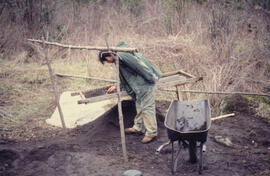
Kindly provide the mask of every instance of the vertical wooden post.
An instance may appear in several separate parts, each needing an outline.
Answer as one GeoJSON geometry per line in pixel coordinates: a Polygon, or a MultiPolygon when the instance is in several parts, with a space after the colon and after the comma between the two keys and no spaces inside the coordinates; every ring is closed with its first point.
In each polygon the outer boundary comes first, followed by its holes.
{"type": "Polygon", "coordinates": [[[117,54],[114,58],[115,58],[116,64],[116,71],[117,87],[118,103],[118,112],[120,128],[121,137],[122,149],[125,162],[129,161],[128,160],[126,147],[126,143],[124,129],[123,117],[122,110],[121,102],[120,91],[120,81],[119,72],[120,74],[119,67],[119,58],[117,54]]]}
{"type": "Polygon", "coordinates": [[[179,101],[183,101],[184,97],[183,99],[183,93],[181,92],[181,88],[178,84],[178,86],[176,86],[176,91],[177,97],[179,101]]]}
{"type": "MultiPolygon", "coordinates": [[[[48,45],[45,44],[44,38],[42,38],[43,40],[43,46],[46,62],[49,71],[50,77],[52,84],[55,96],[55,100],[57,104],[58,110],[59,112],[62,125],[63,128],[66,133],[66,126],[64,120],[63,113],[61,107],[59,103],[59,95],[58,95],[54,79],[53,74],[53,73],[48,57],[48,45]]],[[[48,33],[46,39],[48,42],[48,33]]]]}

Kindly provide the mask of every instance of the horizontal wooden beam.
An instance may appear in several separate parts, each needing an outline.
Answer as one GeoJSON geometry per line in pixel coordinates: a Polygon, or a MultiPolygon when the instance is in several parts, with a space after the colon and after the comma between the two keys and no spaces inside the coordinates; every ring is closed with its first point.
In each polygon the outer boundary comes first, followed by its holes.
{"type": "MultiPolygon", "coordinates": [[[[157,89],[161,89],[161,88],[173,86],[186,84],[188,83],[192,83],[196,82],[203,79],[201,78],[203,77],[198,77],[200,78],[192,78],[184,80],[183,79],[171,81],[170,82],[160,83],[158,82],[156,86],[157,89]]],[[[101,101],[110,99],[117,98],[117,93],[112,93],[114,94],[109,94],[93,97],[82,100],[80,100],[79,99],[78,104],[88,103],[91,103],[101,101]]],[[[122,97],[129,95],[124,91],[121,91],[120,94],[121,98],[122,97]]]]}
{"type": "Polygon", "coordinates": [[[65,74],[59,73],[55,73],[56,76],[63,77],[72,77],[77,78],[90,79],[104,81],[111,82],[115,83],[117,81],[115,80],[108,79],[93,77],[79,75],[75,75],[65,74]]]}
{"type": "Polygon", "coordinates": [[[214,91],[209,91],[193,90],[181,90],[181,92],[197,93],[206,94],[235,94],[250,95],[265,96],[270,97],[270,94],[257,93],[249,92],[230,92],[214,91]]]}
{"type": "MultiPolygon", "coordinates": [[[[48,45],[51,45],[65,48],[74,49],[78,49],[95,50],[107,50],[116,52],[120,51],[125,52],[137,52],[137,49],[135,48],[127,48],[111,47],[108,48],[108,47],[91,46],[76,46],[72,45],[62,44],[55,42],[51,42],[45,41],[44,43],[48,45]]],[[[29,41],[38,43],[42,44],[43,43],[42,40],[30,39],[26,39],[29,41]]]]}

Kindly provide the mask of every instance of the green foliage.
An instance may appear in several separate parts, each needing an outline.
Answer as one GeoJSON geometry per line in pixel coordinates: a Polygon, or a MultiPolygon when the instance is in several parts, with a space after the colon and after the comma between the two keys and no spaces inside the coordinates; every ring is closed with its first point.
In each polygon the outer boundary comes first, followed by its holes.
{"type": "Polygon", "coordinates": [[[249,104],[247,99],[241,95],[240,94],[236,94],[234,95],[230,95],[223,97],[220,103],[219,107],[222,112],[232,112],[236,111],[241,112],[248,112],[249,110],[249,104]]]}
{"type": "Polygon", "coordinates": [[[270,0],[224,0],[220,2],[223,3],[224,3],[225,7],[227,7],[235,9],[244,9],[251,8],[256,10],[260,10],[262,9],[266,10],[270,10],[270,0]]]}
{"type": "Polygon", "coordinates": [[[256,130],[252,129],[251,131],[250,129],[249,135],[252,136],[256,136],[257,132],[256,134],[256,130]]]}
{"type": "Polygon", "coordinates": [[[262,96],[250,95],[243,95],[243,97],[244,97],[248,100],[249,104],[258,104],[262,103],[266,104],[270,104],[270,99],[262,96]]]}
{"type": "Polygon", "coordinates": [[[54,36],[54,40],[61,40],[66,34],[66,32],[64,30],[64,24],[56,24],[56,35],[54,36]]]}

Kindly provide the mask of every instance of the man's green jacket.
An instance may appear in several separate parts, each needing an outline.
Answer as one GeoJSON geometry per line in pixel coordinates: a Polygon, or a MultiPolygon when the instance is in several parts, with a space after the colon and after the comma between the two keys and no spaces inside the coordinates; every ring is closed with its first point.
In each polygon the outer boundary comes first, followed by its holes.
{"type": "MultiPolygon", "coordinates": [[[[134,99],[142,98],[145,94],[153,89],[155,84],[155,77],[159,78],[163,76],[162,75],[161,71],[154,66],[153,66],[151,62],[149,61],[139,53],[119,52],[118,51],[119,61],[120,76],[121,84],[121,88],[124,88],[129,95],[134,99]]],[[[117,46],[117,47],[121,47],[128,48],[129,46],[125,43],[122,40],[117,46]]]]}

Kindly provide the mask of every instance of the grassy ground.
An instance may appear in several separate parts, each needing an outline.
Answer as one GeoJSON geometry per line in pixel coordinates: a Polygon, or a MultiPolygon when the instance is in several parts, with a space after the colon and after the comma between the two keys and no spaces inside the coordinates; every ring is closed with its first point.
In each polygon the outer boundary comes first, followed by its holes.
{"type": "MultiPolygon", "coordinates": [[[[40,128],[47,128],[48,130],[52,130],[49,136],[60,130],[46,124],[45,120],[50,117],[56,107],[54,93],[48,71],[47,65],[42,65],[34,63],[21,64],[17,64],[13,62],[1,59],[0,62],[1,67],[0,70],[0,121],[1,139],[5,138],[21,140],[28,140],[37,137],[40,128]]],[[[82,90],[94,88],[103,85],[96,81],[91,81],[83,79],[61,78],[55,77],[57,88],[60,93],[69,90],[82,90]]],[[[53,62],[52,67],[54,71],[68,74],[87,75],[87,70],[83,62],[78,62],[70,64],[58,62],[53,62]]]]}
{"type": "MultiPolygon", "coordinates": [[[[51,116],[56,107],[55,98],[49,74],[47,65],[43,65],[35,63],[29,63],[19,64],[12,61],[1,59],[0,62],[0,121],[1,139],[19,140],[30,140],[41,136],[40,132],[43,131],[38,129],[48,129],[47,137],[53,136],[62,131],[61,129],[46,124],[45,120],[51,116]]],[[[76,78],[66,78],[54,77],[55,79],[57,89],[60,94],[65,91],[86,90],[110,85],[112,83],[76,78]]],[[[54,73],[58,73],[80,75],[88,75],[89,71],[84,61],[79,61],[73,62],[55,61],[51,63],[54,73]]],[[[169,101],[176,98],[176,94],[168,92],[157,92],[157,99],[167,100],[169,101]]]]}
{"type": "MultiPolygon", "coordinates": [[[[61,128],[54,127],[46,124],[45,120],[49,118],[55,109],[56,106],[54,94],[47,66],[35,63],[30,63],[18,64],[12,61],[1,59],[0,62],[0,130],[1,139],[20,140],[30,140],[41,136],[50,137],[62,132],[61,128]],[[47,135],[41,134],[43,130],[39,129],[47,129],[48,131],[47,135]]],[[[98,81],[88,80],[77,78],[63,78],[55,77],[56,86],[59,93],[66,91],[82,90],[86,90],[111,85],[109,83],[98,81]]],[[[55,73],[59,73],[79,75],[88,75],[89,71],[84,61],[80,60],[75,62],[66,62],[58,60],[51,63],[53,69],[55,73]]],[[[263,101],[256,101],[256,98],[248,97],[250,102],[257,102],[256,110],[258,115],[263,117],[268,115],[269,104],[263,101]]],[[[158,91],[156,97],[157,100],[165,100],[170,101],[177,98],[175,93],[171,92],[162,92],[158,91]]],[[[194,95],[187,94],[186,99],[203,99],[211,98],[204,95],[194,95]]],[[[213,116],[219,115],[219,109],[212,109],[213,116]]]]}

